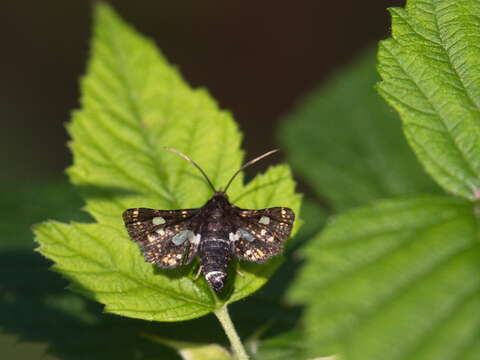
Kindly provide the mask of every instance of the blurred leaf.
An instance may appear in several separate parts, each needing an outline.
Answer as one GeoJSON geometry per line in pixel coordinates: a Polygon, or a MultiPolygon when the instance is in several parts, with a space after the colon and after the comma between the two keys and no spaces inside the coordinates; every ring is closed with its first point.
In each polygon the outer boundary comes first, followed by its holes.
{"type": "Polygon", "coordinates": [[[388,102],[399,112],[404,124],[404,131],[410,144],[433,178],[448,191],[468,199],[476,198],[474,193],[480,188],[480,49],[478,42],[480,35],[480,3],[476,0],[424,0],[418,1],[410,0],[405,9],[391,8],[392,22],[392,37],[380,43],[379,68],[383,80],[379,85],[379,91],[388,102]]]}
{"type": "Polygon", "coordinates": [[[19,341],[15,336],[0,333],[0,348],[2,352],[2,358],[7,359],[13,359],[20,360],[24,359],[35,360],[59,360],[58,358],[46,354],[47,344],[43,343],[39,343],[19,341]]]}
{"type": "Polygon", "coordinates": [[[252,356],[252,360],[306,360],[303,339],[303,334],[298,330],[293,330],[291,331],[271,338],[263,339],[252,339],[246,344],[252,356]]]}
{"type": "Polygon", "coordinates": [[[40,181],[18,182],[14,183],[5,181],[1,183],[3,190],[0,201],[0,251],[22,248],[33,248],[34,244],[33,240],[32,225],[46,219],[47,218],[57,218],[63,220],[67,220],[72,219],[80,221],[85,221],[89,219],[85,213],[81,213],[79,209],[82,204],[81,199],[76,192],[73,186],[69,184],[66,180],[57,179],[46,181],[47,180],[40,181]]]}
{"type": "MultiPolygon", "coordinates": [[[[477,359],[479,354],[480,304],[480,243],[478,239],[478,204],[447,197],[424,197],[380,201],[338,217],[329,224],[324,232],[307,245],[304,251],[307,261],[291,293],[291,299],[306,305],[303,317],[307,347],[310,355],[339,353],[347,360],[400,360],[477,359]]],[[[382,42],[379,57],[383,81],[379,87],[381,93],[401,114],[408,140],[427,169],[437,182],[449,191],[470,199],[478,198],[478,170],[480,166],[478,140],[478,46],[474,45],[478,37],[480,6],[474,1],[420,1],[410,0],[406,10],[393,9],[393,38],[382,42]]],[[[407,166],[400,175],[404,177],[411,175],[407,166]]],[[[352,158],[345,166],[358,162],[352,158]]]]}
{"type": "Polygon", "coordinates": [[[306,327],[306,342],[311,356],[318,356],[318,350],[325,355],[341,352],[347,360],[378,360],[477,359],[480,352],[479,332],[480,328],[480,243],[478,239],[478,222],[476,205],[462,200],[445,197],[419,197],[383,201],[347,213],[334,219],[320,236],[308,244],[303,250],[308,260],[293,288],[291,295],[293,300],[307,304],[303,320],[306,327]]]}
{"type": "MultiPolygon", "coordinates": [[[[82,110],[75,112],[69,131],[73,138],[71,145],[74,156],[74,164],[69,170],[72,181],[83,190],[87,204],[86,208],[98,223],[91,224],[66,224],[50,221],[36,227],[36,233],[41,253],[56,262],[54,269],[66,276],[73,284],[73,289],[106,305],[106,311],[126,316],[159,321],[177,321],[199,317],[212,311],[223,302],[232,302],[247,296],[263,285],[281,262],[281,257],[262,265],[241,263],[245,277],[231,275],[234,280],[232,293],[221,300],[216,299],[203,279],[193,281],[192,266],[164,272],[145,262],[136,244],[130,240],[124,228],[121,215],[125,209],[133,207],[147,207],[167,209],[198,207],[207,201],[212,192],[193,166],[177,156],[162,150],[166,144],[185,152],[203,167],[216,187],[224,186],[229,178],[241,165],[243,152],[239,149],[241,137],[231,115],[221,110],[204,90],[192,90],[166,61],[153,44],[124,23],[106,4],[99,4],[97,8],[92,54],[87,75],[82,82],[82,110]]],[[[244,187],[241,179],[235,181],[228,193],[237,205],[250,208],[260,208],[272,206],[289,206],[298,214],[301,199],[294,191],[295,185],[287,166],[282,165],[271,168],[244,187]]]]}
{"type": "Polygon", "coordinates": [[[144,337],[160,344],[173,348],[181,355],[182,359],[187,360],[234,360],[231,354],[224,348],[216,344],[203,344],[188,342],[182,342],[151,335],[149,334],[144,334],[144,337]]]}
{"type": "Polygon", "coordinates": [[[295,237],[288,242],[286,251],[287,253],[294,252],[298,248],[302,246],[320,231],[326,223],[328,215],[328,211],[318,203],[307,197],[303,199],[300,212],[302,215],[302,225],[295,237]]]}
{"type": "Polygon", "coordinates": [[[407,145],[401,133],[400,122],[397,117],[382,100],[374,90],[374,85],[379,79],[375,69],[375,59],[373,50],[368,52],[348,69],[341,72],[326,85],[308,95],[286,119],[280,135],[288,151],[290,163],[308,182],[319,196],[326,197],[337,211],[360,205],[376,199],[405,194],[438,191],[436,186],[425,173],[407,145]]]}

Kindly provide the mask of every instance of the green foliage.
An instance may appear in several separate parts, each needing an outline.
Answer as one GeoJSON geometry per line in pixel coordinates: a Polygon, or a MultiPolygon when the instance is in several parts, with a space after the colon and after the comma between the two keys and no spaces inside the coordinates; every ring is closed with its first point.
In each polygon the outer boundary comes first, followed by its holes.
{"type": "Polygon", "coordinates": [[[336,211],[360,205],[372,200],[398,195],[419,193],[425,191],[438,191],[435,185],[420,166],[400,133],[400,122],[396,116],[381,99],[375,91],[374,86],[379,79],[376,71],[373,51],[369,51],[350,67],[338,74],[327,84],[309,94],[285,120],[281,133],[281,139],[288,151],[288,157],[294,169],[304,177],[319,196],[326,198],[336,211]]]}
{"type": "MultiPolygon", "coordinates": [[[[401,122],[376,96],[373,86],[379,79],[375,72],[373,55],[368,54],[325,86],[311,93],[285,121],[280,135],[290,161],[318,197],[328,200],[333,210],[350,210],[331,219],[321,234],[325,214],[311,198],[302,205],[306,224],[287,248],[285,260],[278,258],[264,265],[240,263],[244,277],[234,275],[234,291],[217,300],[203,280],[193,281],[194,267],[165,272],[145,263],[136,245],[126,235],[120,215],[125,208],[140,206],[169,209],[201,206],[212,194],[194,167],[161,147],[173,146],[195,158],[220,188],[242,163],[241,136],[230,114],[221,110],[204,90],[192,90],[150,42],[132,29],[104,4],[97,7],[92,54],[87,75],[82,82],[82,109],[76,112],[69,127],[74,163],[68,174],[85,199],[86,209],[95,222],[77,213],[80,201],[64,183],[34,187],[7,194],[2,234],[0,315],[2,332],[0,342],[10,344],[18,338],[27,341],[21,350],[34,353],[45,351],[61,359],[98,358],[130,359],[228,357],[223,336],[211,316],[184,323],[151,323],[101,314],[101,305],[63,291],[64,281],[46,271],[47,261],[30,252],[26,226],[48,214],[50,218],[78,221],[67,224],[52,220],[35,227],[41,252],[55,262],[54,268],[68,278],[74,289],[105,305],[106,311],[137,318],[172,322],[202,316],[229,302],[233,320],[254,359],[302,359],[335,353],[347,360],[416,360],[477,359],[479,352],[480,265],[479,214],[478,191],[479,56],[478,49],[480,6],[473,0],[410,0],[406,9],[392,9],[393,37],[382,42],[379,51],[380,93],[399,112],[407,140],[434,181],[426,175],[401,135],[401,122]],[[259,289],[272,276],[271,280],[247,302],[235,302],[259,289]],[[454,196],[418,194],[440,192],[438,184],[454,196]],[[291,304],[282,302],[286,292],[291,304]],[[305,259],[300,268],[299,252],[305,259]]],[[[229,191],[232,202],[243,207],[290,206],[298,213],[299,202],[288,167],[281,164],[244,186],[240,178],[229,191]]]]}
{"type": "Polygon", "coordinates": [[[347,359],[439,359],[438,354],[450,354],[451,358],[468,358],[467,354],[474,351],[478,337],[476,331],[480,325],[478,316],[474,316],[480,304],[479,290],[480,284],[478,222],[474,214],[474,205],[468,202],[446,197],[419,197],[383,201],[350,212],[335,219],[322,234],[308,245],[305,251],[311,261],[305,266],[292,294],[293,299],[310,304],[304,317],[310,349],[322,349],[327,352],[337,352],[340,348],[347,359]]]}
{"type": "MultiPolygon", "coordinates": [[[[205,90],[192,90],[158,51],[153,44],[128,26],[107,5],[98,5],[96,15],[95,30],[87,76],[82,81],[82,109],[76,112],[68,129],[73,139],[70,145],[74,156],[74,164],[69,170],[70,179],[83,191],[87,210],[97,222],[88,224],[82,223],[67,224],[51,221],[37,226],[35,231],[40,252],[55,262],[54,269],[60,272],[72,282],[72,288],[106,305],[106,311],[131,317],[162,321],[175,321],[195,318],[213,311],[224,303],[236,301],[252,293],[262,286],[280,263],[281,257],[262,265],[242,264],[243,277],[236,277],[232,293],[220,300],[214,296],[203,279],[195,281],[192,266],[170,271],[160,271],[152,265],[145,262],[137,246],[129,239],[122,222],[121,214],[125,209],[133,207],[148,207],[164,209],[199,207],[211,196],[211,191],[193,166],[177,156],[163,150],[163,146],[171,146],[186,153],[203,167],[216,187],[221,188],[242,163],[241,136],[230,114],[220,110],[205,90]]],[[[287,165],[272,167],[244,187],[240,176],[229,190],[230,198],[239,206],[257,208],[280,205],[292,207],[298,214],[300,198],[294,191],[294,183],[287,165]]]]}
{"type": "Polygon", "coordinates": [[[189,342],[181,342],[147,334],[144,334],[143,336],[155,342],[169,347],[175,349],[184,360],[209,360],[213,359],[218,360],[234,360],[231,354],[224,348],[216,344],[201,344],[189,342]]]}
{"type": "Polygon", "coordinates": [[[379,69],[383,80],[379,86],[380,94],[400,113],[404,126],[404,131],[409,142],[428,171],[437,182],[449,192],[471,200],[475,197],[474,193],[480,186],[479,174],[480,170],[480,72],[478,39],[480,26],[480,6],[477,0],[426,0],[421,1],[409,1],[406,9],[391,8],[393,25],[391,38],[381,42],[379,54],[379,69]]]}
{"type": "Polygon", "coordinates": [[[305,348],[303,342],[304,338],[302,333],[297,329],[295,329],[275,337],[269,338],[262,342],[256,341],[251,341],[247,344],[250,348],[255,349],[255,354],[253,357],[254,360],[304,360],[306,357],[304,352],[305,348]]]}
{"type": "MultiPolygon", "coordinates": [[[[336,217],[302,251],[307,261],[289,294],[291,299],[306,306],[303,318],[306,346],[311,356],[336,353],[347,360],[477,359],[480,352],[478,339],[480,298],[480,243],[478,239],[478,202],[471,202],[478,188],[479,152],[478,139],[478,47],[480,8],[475,1],[410,0],[406,9],[392,9],[393,37],[381,43],[379,52],[380,70],[383,79],[378,90],[400,114],[407,139],[428,172],[446,191],[462,196],[464,200],[447,196],[404,196],[379,202],[378,197],[408,194],[426,189],[438,191],[426,181],[408,178],[418,170],[406,151],[396,152],[388,147],[401,135],[367,124],[381,110],[375,106],[355,122],[366,124],[365,132],[356,128],[357,138],[339,120],[315,140],[314,127],[300,117],[299,124],[310,126],[305,132],[288,125],[287,130],[308,140],[310,148],[327,136],[341,140],[350,150],[350,162],[340,154],[337,165],[329,168],[314,181],[314,157],[322,157],[322,152],[313,150],[292,152],[292,162],[297,169],[308,158],[310,167],[303,166],[304,172],[315,190],[333,202],[335,208],[351,207],[365,200],[373,203],[336,217]],[[361,179],[352,169],[358,161],[360,156],[372,156],[355,143],[370,143],[370,132],[377,138],[383,134],[390,140],[378,147],[379,155],[374,152],[372,166],[379,165],[378,174],[365,170],[361,179]],[[395,178],[403,184],[394,188],[410,191],[376,191],[374,177],[381,183],[391,181],[386,173],[397,170],[382,165],[405,165],[395,178]],[[371,183],[361,199],[356,200],[357,184],[371,183]],[[335,177],[353,177],[352,186],[341,178],[335,186],[335,177]],[[336,167],[349,169],[341,174],[336,167]],[[323,184],[333,184],[331,189],[323,184]]],[[[312,120],[316,117],[315,105],[318,100],[314,98],[296,112],[312,120]]],[[[360,65],[357,69],[340,77],[340,83],[356,85],[360,65]]],[[[349,111],[351,99],[347,97],[344,104],[325,105],[336,109],[341,114],[349,111]]],[[[364,95],[360,89],[357,95],[362,99],[364,95]]]]}

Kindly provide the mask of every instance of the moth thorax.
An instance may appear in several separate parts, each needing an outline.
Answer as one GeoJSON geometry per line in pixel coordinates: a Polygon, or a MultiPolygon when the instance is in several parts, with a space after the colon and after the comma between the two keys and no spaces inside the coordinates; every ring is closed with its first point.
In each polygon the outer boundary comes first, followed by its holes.
{"type": "Polygon", "coordinates": [[[215,219],[215,220],[223,218],[225,214],[224,213],[222,210],[223,209],[215,209],[210,213],[211,218],[215,219]]]}

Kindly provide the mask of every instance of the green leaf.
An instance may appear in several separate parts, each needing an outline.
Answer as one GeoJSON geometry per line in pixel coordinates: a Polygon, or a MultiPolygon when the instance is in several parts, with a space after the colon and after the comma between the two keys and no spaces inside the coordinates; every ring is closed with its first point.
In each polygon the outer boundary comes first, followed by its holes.
{"type": "Polygon", "coordinates": [[[155,342],[175,349],[184,360],[234,360],[231,354],[224,348],[217,344],[203,344],[188,342],[177,341],[149,334],[145,334],[142,336],[155,342]]]}
{"type": "Polygon", "coordinates": [[[307,181],[319,196],[326,198],[337,211],[364,204],[376,199],[399,195],[438,191],[437,187],[421,167],[401,134],[401,123],[376,92],[373,85],[379,80],[375,67],[375,58],[373,50],[369,50],[351,66],[337,74],[330,82],[308,95],[286,119],[280,135],[283,142],[287,148],[291,164],[307,181]]]}
{"type": "Polygon", "coordinates": [[[160,321],[168,319],[185,319],[197,317],[209,312],[214,308],[215,301],[209,291],[203,291],[186,276],[170,280],[167,274],[156,275],[152,265],[146,263],[141,256],[136,254],[139,248],[131,241],[121,241],[129,239],[123,234],[123,229],[101,224],[64,224],[51,221],[36,228],[37,239],[41,246],[40,250],[42,254],[55,261],[54,269],[66,275],[74,285],[74,289],[106,305],[106,311],[126,316],[160,321]]]}
{"type": "Polygon", "coordinates": [[[252,354],[252,358],[255,360],[303,360],[307,359],[304,352],[305,351],[303,341],[304,337],[302,332],[297,329],[290,331],[271,338],[263,339],[252,339],[248,341],[246,345],[252,354]]]}
{"type": "Polygon", "coordinates": [[[424,0],[420,1],[410,0],[405,9],[394,8],[390,10],[392,17],[392,37],[380,43],[379,55],[379,70],[383,79],[378,88],[383,97],[398,111],[402,119],[406,136],[410,144],[428,171],[437,182],[448,191],[468,199],[475,199],[475,193],[480,186],[479,174],[480,169],[480,50],[478,43],[480,32],[480,3],[476,0],[424,0]]]}
{"type": "Polygon", "coordinates": [[[347,360],[380,360],[477,359],[480,349],[478,339],[480,320],[478,310],[480,306],[480,257],[479,226],[476,205],[466,201],[447,197],[418,197],[380,201],[370,206],[354,210],[334,219],[321,235],[308,244],[304,251],[307,262],[291,294],[292,300],[309,305],[304,315],[306,342],[312,357],[322,351],[325,355],[340,352],[347,360]]]}
{"type": "MultiPolygon", "coordinates": [[[[163,209],[201,207],[213,193],[193,166],[174,154],[165,151],[162,146],[171,146],[187,154],[202,166],[217,188],[222,187],[242,163],[241,136],[230,114],[220,109],[205,90],[192,90],[159,52],[150,40],[146,39],[126,24],[104,3],[97,6],[92,52],[87,75],[82,82],[82,109],[74,113],[69,131],[73,139],[70,145],[74,156],[74,164],[68,171],[71,179],[83,192],[86,202],[86,209],[97,222],[92,224],[47,222],[37,227],[36,232],[40,252],[55,262],[54,269],[66,276],[73,284],[74,289],[106,305],[105,310],[116,314],[150,320],[175,321],[195,318],[213,311],[223,303],[236,301],[252,293],[264,284],[281,262],[279,257],[263,265],[241,263],[245,277],[230,275],[234,280],[232,293],[220,300],[214,296],[203,279],[195,281],[192,266],[164,272],[145,262],[137,245],[130,240],[124,228],[121,215],[125,209],[133,207],[149,207],[163,209]]],[[[235,204],[248,208],[265,207],[280,205],[290,207],[298,214],[300,199],[294,190],[295,185],[287,166],[279,165],[258,176],[246,186],[242,185],[242,175],[229,188],[229,195],[235,204]]]]}

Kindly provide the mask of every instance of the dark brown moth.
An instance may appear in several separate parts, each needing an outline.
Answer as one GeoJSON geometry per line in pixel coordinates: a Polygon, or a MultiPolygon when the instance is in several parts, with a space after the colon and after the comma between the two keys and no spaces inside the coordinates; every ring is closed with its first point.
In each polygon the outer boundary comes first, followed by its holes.
{"type": "Polygon", "coordinates": [[[248,162],[232,176],[223,191],[216,190],[203,169],[186,155],[172,148],[166,148],[182,157],[194,165],[202,174],[214,192],[212,198],[199,208],[176,210],[160,210],[145,208],[134,208],[126,210],[123,214],[124,223],[132,240],[139,244],[146,261],[157,265],[162,268],[172,268],[190,263],[197,254],[200,259],[199,273],[204,275],[209,285],[216,293],[223,289],[227,275],[227,268],[232,258],[261,263],[280,253],[286,240],[290,235],[295,216],[291,209],[284,207],[275,207],[257,210],[239,208],[230,203],[226,192],[234,179],[242,170],[278,150],[268,152],[248,162]]]}

